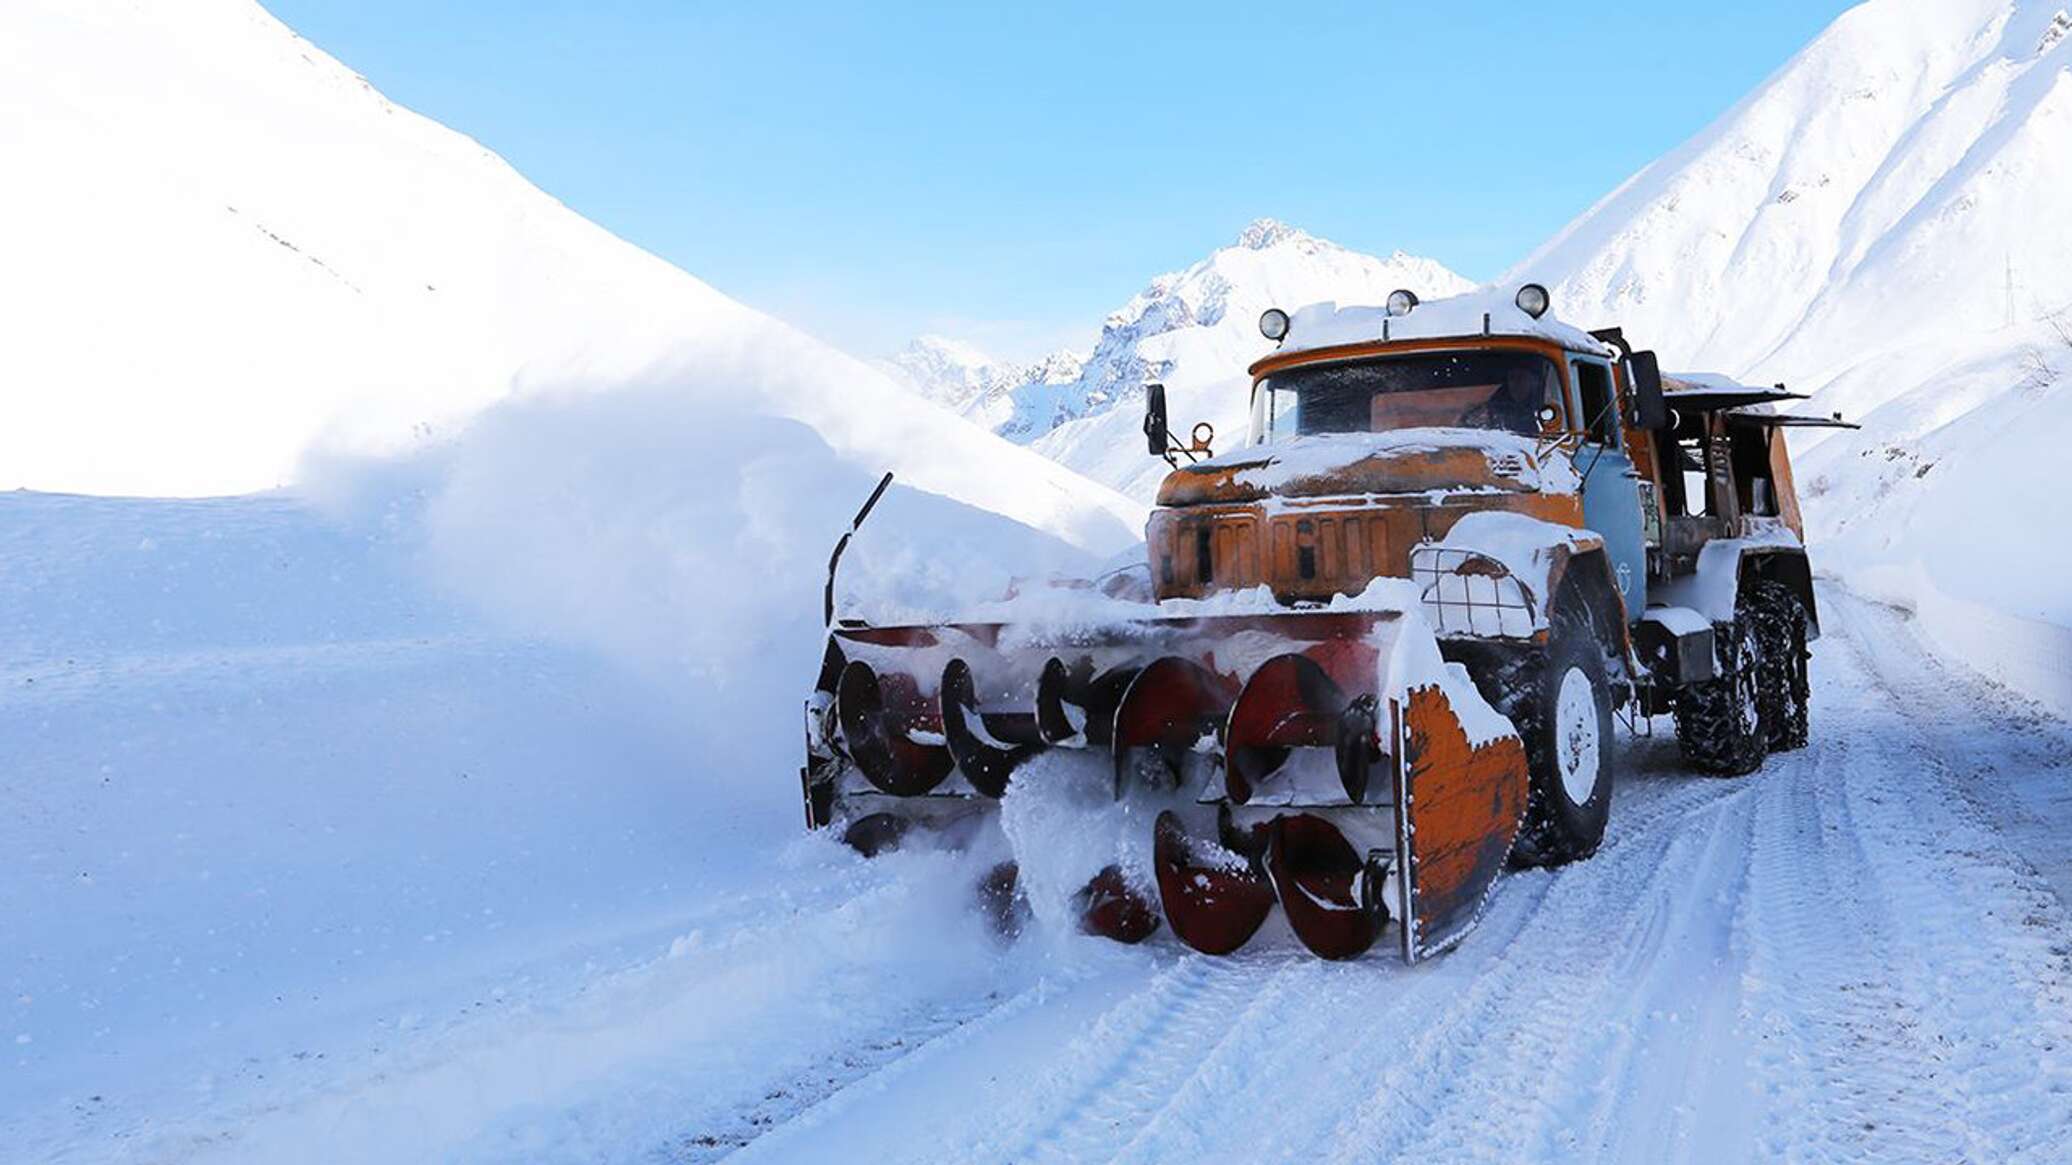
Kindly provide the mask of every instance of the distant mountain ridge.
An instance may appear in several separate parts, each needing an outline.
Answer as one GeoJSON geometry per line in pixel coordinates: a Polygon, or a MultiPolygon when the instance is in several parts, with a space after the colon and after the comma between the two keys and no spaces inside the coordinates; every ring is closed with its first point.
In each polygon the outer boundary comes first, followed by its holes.
{"type": "Polygon", "coordinates": [[[1244,409],[1243,367],[1273,347],[1257,331],[1257,318],[1269,306],[1291,308],[1326,299],[1379,303],[1394,289],[1408,288],[1427,298],[1465,291],[1470,282],[1433,260],[1396,251],[1384,259],[1356,252],[1276,220],[1262,217],[1243,228],[1233,242],[1185,269],[1160,275],[1106,319],[1096,343],[1084,357],[1060,352],[1029,368],[1000,365],[965,345],[923,338],[889,361],[905,370],[908,384],[1012,441],[1033,445],[1073,468],[1142,498],[1155,489],[1157,462],[1143,458],[1141,438],[1130,439],[1140,420],[1135,408],[1144,383],[1166,383],[1176,420],[1210,420],[1228,440],[1241,434],[1244,409]]]}

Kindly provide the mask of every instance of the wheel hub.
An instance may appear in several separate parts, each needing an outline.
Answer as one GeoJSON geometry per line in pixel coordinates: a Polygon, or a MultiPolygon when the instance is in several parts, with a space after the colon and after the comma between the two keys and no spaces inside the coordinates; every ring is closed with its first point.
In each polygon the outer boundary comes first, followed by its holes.
{"type": "Polygon", "coordinates": [[[1585,804],[1594,792],[1600,767],[1599,722],[1594,694],[1589,678],[1581,667],[1572,667],[1563,675],[1557,695],[1554,724],[1554,741],[1556,760],[1564,792],[1573,804],[1585,804]]]}

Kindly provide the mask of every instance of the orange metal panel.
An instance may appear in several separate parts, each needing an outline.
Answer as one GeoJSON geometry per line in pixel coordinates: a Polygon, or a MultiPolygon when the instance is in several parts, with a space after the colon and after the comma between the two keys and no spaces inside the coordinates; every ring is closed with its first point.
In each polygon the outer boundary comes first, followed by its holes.
{"type": "Polygon", "coordinates": [[[1520,828],[1526,805],[1529,777],[1524,747],[1515,735],[1473,747],[1444,692],[1435,686],[1412,689],[1403,708],[1399,803],[1411,915],[1404,929],[1405,959],[1414,960],[1453,943],[1471,926],[1487,893],[1502,870],[1520,828]]]}

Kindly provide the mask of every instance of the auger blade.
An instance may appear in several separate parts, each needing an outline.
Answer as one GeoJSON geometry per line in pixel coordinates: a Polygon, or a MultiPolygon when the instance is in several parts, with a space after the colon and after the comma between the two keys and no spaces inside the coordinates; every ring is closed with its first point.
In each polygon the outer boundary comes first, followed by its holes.
{"type": "Polygon", "coordinates": [[[1234,697],[1228,682],[1194,661],[1176,656],[1164,656],[1150,663],[1131,681],[1116,710],[1112,746],[1115,758],[1117,792],[1121,792],[1137,763],[1140,749],[1154,752],[1170,786],[1181,783],[1183,758],[1205,737],[1212,736],[1229,711],[1234,697]]]}
{"type": "Polygon", "coordinates": [[[1070,747],[1107,747],[1111,744],[1115,710],[1138,670],[1134,667],[1117,667],[1101,672],[1091,658],[1081,657],[1068,664],[1065,660],[1053,657],[1046,662],[1037,684],[1037,722],[1039,738],[1047,744],[1070,747]]]}
{"type": "Polygon", "coordinates": [[[1341,960],[1358,957],[1372,945],[1389,918],[1381,891],[1379,870],[1368,865],[1335,826],[1315,815],[1295,814],[1277,818],[1269,825],[1265,865],[1274,890],[1293,931],[1306,948],[1324,959],[1341,960]]]}
{"type": "Polygon", "coordinates": [[[1015,769],[1044,748],[1033,707],[1027,712],[983,712],[970,665],[960,658],[951,660],[945,667],[939,692],[940,712],[946,745],[959,771],[981,794],[996,798],[1002,796],[1015,769]]]}
{"type": "Polygon", "coordinates": [[[1030,916],[1030,908],[1026,898],[1019,890],[1019,870],[1016,862],[1004,861],[995,865],[977,885],[976,894],[979,907],[994,933],[1003,940],[1012,940],[1021,934],[1030,916]]]}
{"type": "Polygon", "coordinates": [[[1278,771],[1295,747],[1336,747],[1338,722],[1349,702],[1337,683],[1313,659],[1291,652],[1266,661],[1249,677],[1231,710],[1226,735],[1226,789],[1236,805],[1248,802],[1257,786],[1278,771]]]}
{"type": "Polygon", "coordinates": [[[1207,954],[1222,955],[1241,948],[1261,927],[1274,905],[1275,894],[1268,880],[1235,854],[1230,862],[1202,863],[1176,812],[1162,811],[1155,825],[1154,866],[1164,914],[1175,935],[1190,947],[1207,954]]]}
{"type": "Polygon", "coordinates": [[[872,813],[856,819],[847,826],[842,837],[843,843],[867,858],[898,849],[912,825],[911,820],[889,813],[872,813]]]}
{"type": "Polygon", "coordinates": [[[844,667],[836,692],[836,716],[846,750],[870,783],[880,791],[897,796],[917,796],[931,791],[949,775],[955,763],[947,747],[915,741],[911,731],[931,732],[940,725],[937,712],[910,675],[894,672],[881,676],[860,659],[844,667]]]}
{"type": "Polygon", "coordinates": [[[1129,944],[1141,942],[1155,931],[1159,924],[1158,914],[1145,898],[1129,886],[1118,866],[1110,865],[1094,876],[1077,896],[1082,928],[1086,932],[1129,944]]]}

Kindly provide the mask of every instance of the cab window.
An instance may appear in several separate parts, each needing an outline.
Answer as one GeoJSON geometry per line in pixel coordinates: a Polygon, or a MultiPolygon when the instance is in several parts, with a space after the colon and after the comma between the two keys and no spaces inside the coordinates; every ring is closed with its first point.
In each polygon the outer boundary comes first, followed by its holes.
{"type": "Polygon", "coordinates": [[[1617,442],[1618,417],[1609,366],[1595,361],[1577,360],[1572,363],[1581,419],[1588,441],[1614,447],[1617,442]]]}

